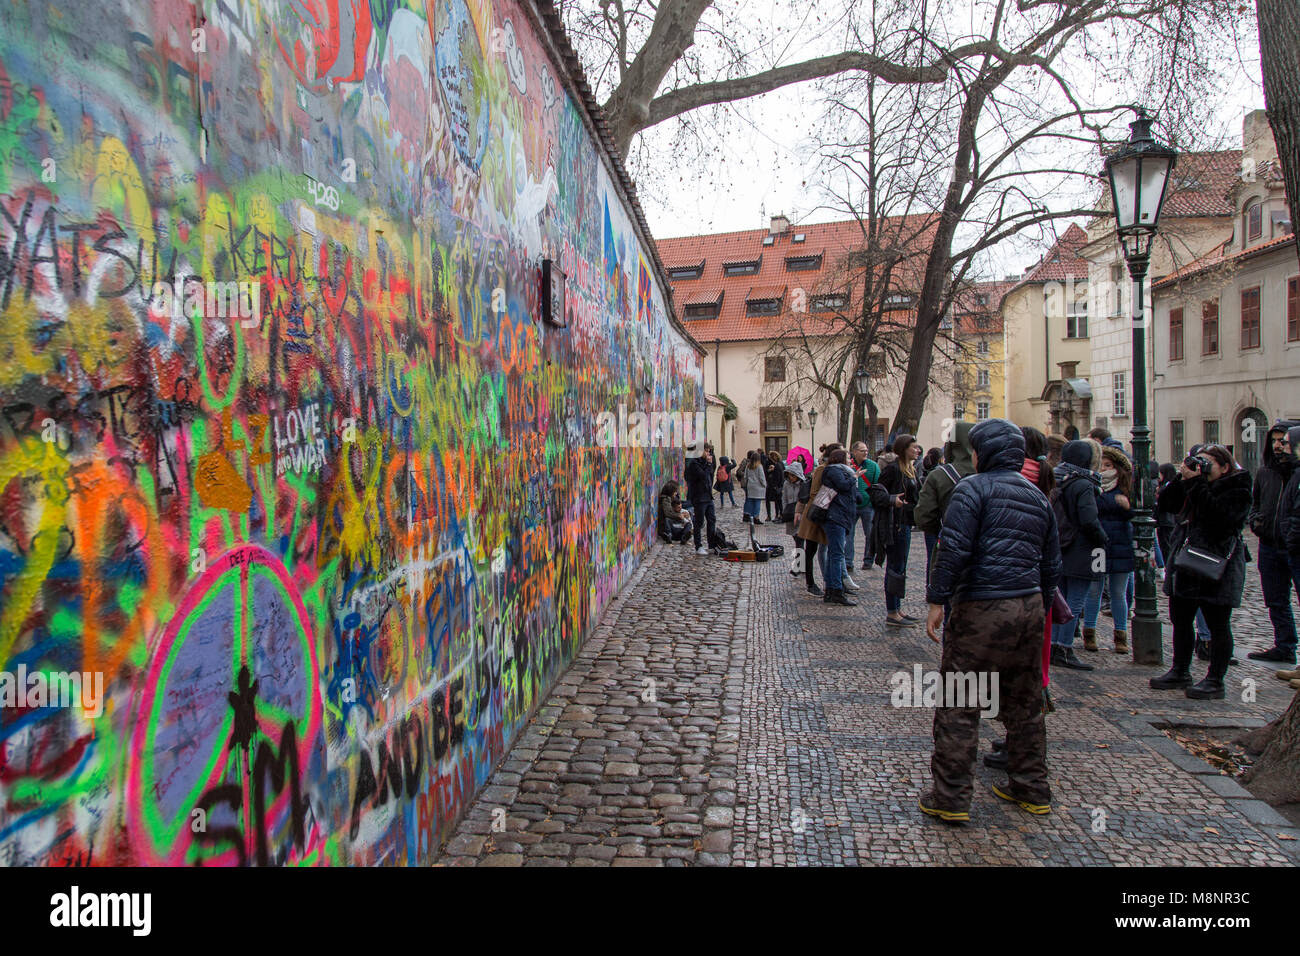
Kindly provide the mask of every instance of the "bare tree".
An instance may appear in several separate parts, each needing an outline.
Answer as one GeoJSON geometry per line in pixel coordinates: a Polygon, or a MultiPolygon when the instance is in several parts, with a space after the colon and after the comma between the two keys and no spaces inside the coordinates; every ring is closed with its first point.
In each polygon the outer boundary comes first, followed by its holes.
{"type": "MultiPolygon", "coordinates": [[[[1297,65],[1297,52],[1300,48],[1300,5],[1293,0],[1256,0],[1262,74],[1267,114],[1275,138],[1284,178],[1293,229],[1300,228],[1300,69],[1297,65]]],[[[1300,257],[1300,243],[1296,254],[1300,257]]]]}

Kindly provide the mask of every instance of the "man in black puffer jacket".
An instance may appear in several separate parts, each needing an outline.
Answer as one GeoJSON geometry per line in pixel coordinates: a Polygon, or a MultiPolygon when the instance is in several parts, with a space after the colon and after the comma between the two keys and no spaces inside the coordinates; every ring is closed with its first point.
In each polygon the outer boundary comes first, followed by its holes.
{"type": "MultiPolygon", "coordinates": [[[[1094,441],[1068,441],[1062,450],[1062,460],[1053,472],[1058,486],[1052,494],[1062,548],[1062,573],[1061,588],[1065,599],[1076,619],[1081,617],[1087,595],[1094,581],[1101,579],[1105,564],[1107,538],[1099,518],[1099,513],[1101,446],[1094,441]]],[[[1073,647],[1077,624],[1075,620],[1053,625],[1050,665],[1085,671],[1092,671],[1094,666],[1079,660],[1073,647]]]]}
{"type": "MultiPolygon", "coordinates": [[[[995,675],[999,715],[1006,725],[1009,785],[993,787],[995,794],[1035,814],[1049,813],[1051,795],[1047,777],[1041,658],[1046,614],[1060,574],[1060,551],[1055,517],[1043,493],[1020,474],[1024,461],[1024,438],[1019,428],[1007,420],[991,419],[978,423],[968,434],[975,473],[954,487],[942,525],[942,546],[937,551],[926,594],[930,606],[926,633],[938,643],[945,602],[953,605],[944,633],[940,670],[946,687],[959,685],[948,674],[995,675]]],[[[980,712],[967,701],[944,700],[934,718],[933,788],[921,796],[920,809],[947,822],[968,821],[980,712]]]]}
{"type": "Polygon", "coordinates": [[[1274,631],[1274,648],[1252,652],[1247,655],[1250,659],[1296,664],[1297,633],[1291,605],[1293,591],[1300,595],[1300,567],[1290,563],[1281,525],[1283,492],[1297,467],[1297,459],[1287,437],[1288,430],[1300,425],[1300,421],[1279,420],[1268,431],[1262,452],[1262,463],[1254,478],[1249,526],[1258,539],[1258,569],[1264,598],[1274,631]]]}

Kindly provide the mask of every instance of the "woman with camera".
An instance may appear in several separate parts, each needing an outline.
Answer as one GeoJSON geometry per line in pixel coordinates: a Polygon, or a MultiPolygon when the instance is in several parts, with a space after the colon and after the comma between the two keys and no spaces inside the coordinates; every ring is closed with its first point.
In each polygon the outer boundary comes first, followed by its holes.
{"type": "Polygon", "coordinates": [[[1165,507],[1178,506],[1176,523],[1170,538],[1172,554],[1167,560],[1164,592],[1168,596],[1173,630],[1174,664],[1167,673],[1148,682],[1153,689],[1185,689],[1185,696],[1194,699],[1224,699],[1224,680],[1234,647],[1229,621],[1233,607],[1240,607],[1245,580],[1245,543],[1241,535],[1252,505],[1252,476],[1237,464],[1228,450],[1220,445],[1209,445],[1185,459],[1179,470],[1181,481],[1162,492],[1173,497],[1165,507]],[[1210,662],[1206,678],[1193,685],[1190,670],[1195,642],[1194,620],[1199,609],[1210,629],[1210,662]]]}

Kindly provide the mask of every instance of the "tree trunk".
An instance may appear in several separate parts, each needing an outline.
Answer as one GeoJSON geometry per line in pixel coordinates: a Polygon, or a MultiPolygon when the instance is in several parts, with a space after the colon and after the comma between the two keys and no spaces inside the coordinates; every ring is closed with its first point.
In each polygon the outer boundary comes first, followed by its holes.
{"type": "Polygon", "coordinates": [[[1273,732],[1258,760],[1243,777],[1243,782],[1247,784],[1254,795],[1273,805],[1300,801],[1300,694],[1296,694],[1285,714],[1271,725],[1273,732]]]}
{"type": "MultiPolygon", "coordinates": [[[[1297,52],[1300,48],[1300,4],[1295,0],[1257,0],[1257,17],[1260,42],[1262,76],[1267,116],[1274,135],[1283,171],[1293,231],[1300,231],[1300,70],[1297,66],[1297,52]]],[[[1300,258],[1300,242],[1296,252],[1300,258]]]]}

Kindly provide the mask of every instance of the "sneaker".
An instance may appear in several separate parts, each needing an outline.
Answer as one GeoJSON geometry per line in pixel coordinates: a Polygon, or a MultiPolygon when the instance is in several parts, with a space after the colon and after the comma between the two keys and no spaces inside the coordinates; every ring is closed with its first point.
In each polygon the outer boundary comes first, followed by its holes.
{"type": "Polygon", "coordinates": [[[847,573],[843,575],[842,581],[843,589],[849,591],[856,591],[862,589],[847,573]]]}
{"type": "Polygon", "coordinates": [[[696,549],[697,555],[705,556],[710,554],[711,552],[709,548],[704,546],[702,546],[696,549]]]}
{"type": "Polygon", "coordinates": [[[1296,656],[1294,650],[1289,650],[1274,646],[1270,650],[1250,652],[1246,655],[1251,660],[1296,664],[1296,656]]]}
{"type": "Polygon", "coordinates": [[[752,523],[757,526],[761,526],[765,522],[760,518],[756,516],[752,518],[752,523]]]}
{"type": "Polygon", "coordinates": [[[1022,799],[1012,794],[1009,789],[1005,790],[996,784],[991,787],[994,794],[1004,800],[1015,803],[1022,809],[1032,814],[1039,815],[1044,815],[1051,812],[1051,804],[1042,804],[1022,799]]]}
{"type": "Polygon", "coordinates": [[[824,592],[821,587],[814,583],[807,587],[807,591],[814,596],[824,596],[824,592]]]}
{"type": "Polygon", "coordinates": [[[906,613],[900,612],[900,617],[905,621],[917,624],[922,623],[922,619],[916,617],[906,613]]]}
{"type": "Polygon", "coordinates": [[[916,626],[916,622],[903,619],[895,619],[887,616],[884,623],[888,626],[909,628],[916,626]]]}
{"type": "Polygon", "coordinates": [[[933,791],[927,791],[918,798],[918,808],[925,814],[936,817],[947,823],[960,823],[969,822],[970,816],[968,811],[960,810],[945,810],[934,805],[933,791]]]}

